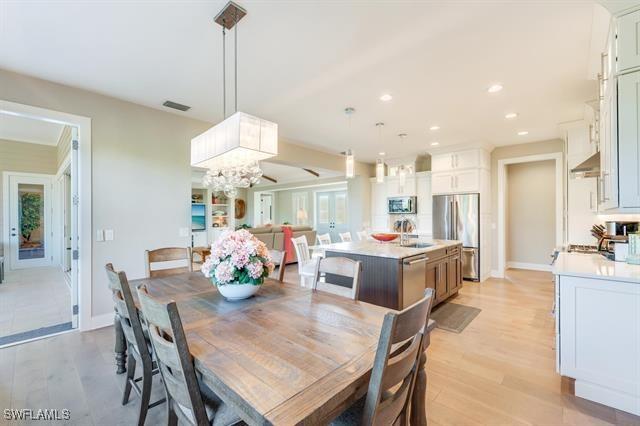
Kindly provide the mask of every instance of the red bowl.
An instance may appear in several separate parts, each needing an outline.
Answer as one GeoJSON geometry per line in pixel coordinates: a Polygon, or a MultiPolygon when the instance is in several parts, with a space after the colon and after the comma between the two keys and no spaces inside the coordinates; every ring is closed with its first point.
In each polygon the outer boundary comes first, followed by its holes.
{"type": "Polygon", "coordinates": [[[384,242],[389,242],[394,240],[399,237],[398,236],[397,234],[379,233],[375,234],[372,234],[371,237],[379,241],[384,242]]]}

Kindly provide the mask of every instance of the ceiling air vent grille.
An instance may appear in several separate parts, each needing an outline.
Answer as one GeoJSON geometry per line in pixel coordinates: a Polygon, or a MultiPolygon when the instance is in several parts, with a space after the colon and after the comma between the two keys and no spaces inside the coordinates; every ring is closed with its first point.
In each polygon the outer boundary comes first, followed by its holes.
{"type": "Polygon", "coordinates": [[[185,105],[181,104],[171,101],[168,100],[163,103],[163,106],[170,108],[176,109],[182,111],[186,111],[190,109],[192,107],[185,105]]]}

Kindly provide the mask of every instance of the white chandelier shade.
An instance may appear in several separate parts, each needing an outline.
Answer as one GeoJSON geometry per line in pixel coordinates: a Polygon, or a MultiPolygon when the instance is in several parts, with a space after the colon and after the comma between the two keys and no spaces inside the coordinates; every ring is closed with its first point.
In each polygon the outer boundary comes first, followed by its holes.
{"type": "Polygon", "coordinates": [[[345,172],[346,178],[353,178],[355,175],[355,161],[354,157],[353,152],[350,148],[346,151],[345,160],[345,165],[346,169],[345,172]]]}
{"type": "Polygon", "coordinates": [[[237,112],[191,140],[191,166],[207,168],[211,170],[222,170],[227,168],[238,167],[270,158],[278,154],[278,124],[241,112],[237,112]]]}
{"type": "Polygon", "coordinates": [[[377,183],[383,183],[384,181],[385,175],[385,171],[384,166],[385,168],[384,161],[381,159],[377,159],[376,166],[376,179],[377,183]]]}

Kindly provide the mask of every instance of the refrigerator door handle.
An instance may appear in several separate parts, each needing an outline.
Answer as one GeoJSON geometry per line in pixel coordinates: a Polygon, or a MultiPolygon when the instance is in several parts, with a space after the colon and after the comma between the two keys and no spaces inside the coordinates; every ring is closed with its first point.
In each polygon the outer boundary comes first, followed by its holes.
{"type": "Polygon", "coordinates": [[[449,226],[450,231],[448,237],[447,235],[447,239],[452,240],[454,239],[454,235],[455,231],[454,232],[456,222],[455,219],[454,210],[453,212],[454,204],[454,200],[450,201],[450,210],[449,208],[450,214],[450,228],[449,226]]]}
{"type": "Polygon", "coordinates": [[[453,202],[454,208],[453,210],[454,214],[454,218],[453,229],[455,230],[452,239],[457,240],[458,238],[458,223],[459,219],[458,210],[458,203],[459,202],[455,201],[453,202]]]}

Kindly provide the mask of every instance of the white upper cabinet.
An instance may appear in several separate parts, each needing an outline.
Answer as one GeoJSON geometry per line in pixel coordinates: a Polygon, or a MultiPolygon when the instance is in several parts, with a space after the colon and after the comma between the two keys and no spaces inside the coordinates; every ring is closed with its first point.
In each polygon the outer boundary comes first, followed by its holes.
{"type": "Polygon", "coordinates": [[[433,194],[463,193],[472,192],[478,192],[481,190],[480,185],[480,169],[469,169],[467,170],[444,172],[432,172],[432,190],[433,194]]]}
{"type": "Polygon", "coordinates": [[[617,168],[618,160],[617,118],[615,80],[611,83],[614,88],[604,99],[601,106],[600,137],[601,172],[600,183],[600,210],[610,210],[618,207],[618,172],[617,168]]]}
{"type": "Polygon", "coordinates": [[[489,168],[489,160],[484,150],[474,149],[473,150],[469,150],[437,155],[432,156],[432,171],[436,172],[475,168],[489,168]]]}
{"type": "Polygon", "coordinates": [[[640,10],[620,16],[617,21],[618,32],[617,49],[617,71],[620,72],[634,68],[640,67],[640,10]]]}
{"type": "Polygon", "coordinates": [[[416,180],[415,176],[407,176],[405,179],[404,185],[401,185],[401,179],[398,177],[390,177],[386,178],[387,192],[387,197],[410,196],[416,196],[416,180]]]}
{"type": "Polygon", "coordinates": [[[619,187],[619,202],[620,208],[640,208],[640,136],[639,132],[640,120],[640,71],[619,76],[618,86],[619,90],[618,105],[618,147],[619,159],[618,163],[619,187]]]}

